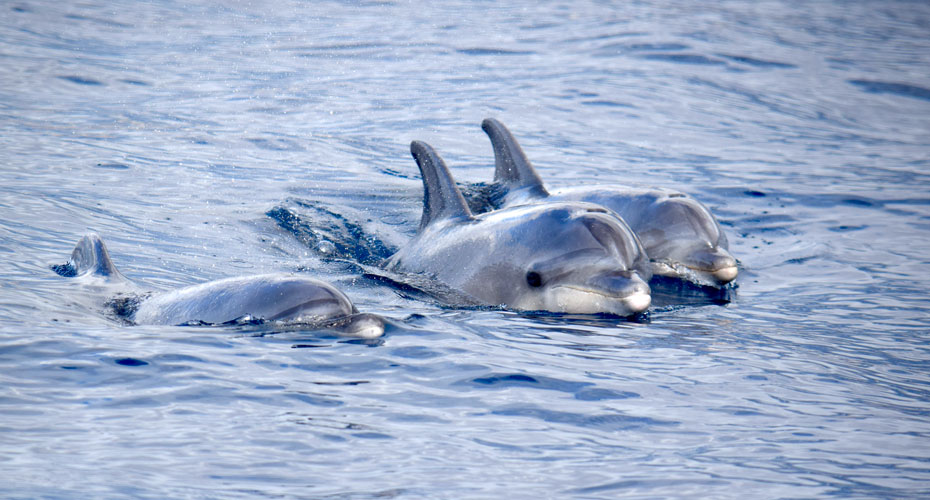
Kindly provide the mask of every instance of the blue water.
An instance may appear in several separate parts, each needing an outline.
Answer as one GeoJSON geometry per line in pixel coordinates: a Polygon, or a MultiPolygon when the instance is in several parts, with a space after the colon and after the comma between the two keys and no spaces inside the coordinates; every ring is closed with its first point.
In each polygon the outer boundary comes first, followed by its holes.
{"type": "Polygon", "coordinates": [[[924,498],[930,495],[930,306],[930,5],[920,1],[622,2],[315,2],[23,1],[0,4],[0,496],[8,498],[924,498]],[[408,144],[415,138],[435,145],[462,183],[487,182],[494,159],[479,122],[490,115],[509,125],[550,187],[610,182],[678,188],[705,202],[719,217],[742,269],[730,301],[670,300],[639,322],[449,307],[360,276],[357,268],[320,255],[324,248],[268,215],[287,210],[323,235],[358,229],[386,248],[398,248],[415,232],[423,193],[408,144]],[[295,270],[335,282],[365,311],[383,314],[393,322],[380,342],[351,342],[302,331],[275,332],[230,328],[124,326],[92,303],[78,284],[51,271],[89,230],[101,233],[122,273],[153,288],[167,288],[235,275],[295,270]]]}

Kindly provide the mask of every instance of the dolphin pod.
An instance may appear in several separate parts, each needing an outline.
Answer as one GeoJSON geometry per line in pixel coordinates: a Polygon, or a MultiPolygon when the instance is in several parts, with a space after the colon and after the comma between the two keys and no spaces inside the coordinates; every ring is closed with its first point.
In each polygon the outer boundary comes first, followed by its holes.
{"type": "Polygon", "coordinates": [[[644,311],[652,301],[647,283],[651,274],[646,255],[638,239],[622,219],[600,206],[589,203],[568,201],[507,207],[479,215],[472,214],[442,158],[427,143],[412,141],[411,152],[420,170],[424,188],[424,205],[418,233],[408,244],[387,260],[386,267],[392,271],[406,273],[424,273],[475,298],[479,303],[519,310],[540,310],[568,313],[608,313],[625,316],[644,311]]]}
{"type": "MultiPolygon", "coordinates": [[[[495,158],[494,182],[489,200],[494,208],[486,213],[473,214],[442,158],[429,144],[415,140],[409,146],[424,185],[422,217],[415,237],[381,264],[386,270],[405,275],[421,275],[463,294],[460,301],[519,310],[582,314],[606,313],[628,317],[645,311],[653,300],[648,282],[655,274],[707,286],[724,287],[738,276],[737,260],[729,253],[726,235],[708,208],[690,196],[674,190],[613,185],[576,187],[549,191],[510,131],[498,119],[486,118],[481,125],[491,141],[495,158]]],[[[80,239],[67,265],[54,267],[59,274],[86,278],[110,293],[119,287],[136,293],[120,309],[120,315],[136,324],[223,324],[245,319],[299,324],[361,338],[375,338],[384,334],[384,320],[378,316],[360,313],[344,293],[324,281],[287,274],[270,274],[222,279],[166,292],[137,294],[138,288],[116,269],[102,240],[94,233],[80,239]]]]}
{"type": "Polygon", "coordinates": [[[549,191],[509,130],[499,120],[488,118],[482,122],[482,128],[491,140],[495,157],[495,183],[503,189],[496,203],[497,208],[542,201],[550,202],[581,201],[593,203],[616,212],[638,236],[648,254],[653,274],[691,281],[701,285],[723,286],[735,279],[738,273],[736,259],[729,253],[727,238],[713,214],[699,201],[679,191],[656,188],[638,188],[614,185],[569,188],[549,191]]]}
{"type": "MultiPolygon", "coordinates": [[[[246,318],[258,320],[298,324],[333,331],[342,335],[363,338],[376,338],[384,333],[384,321],[376,315],[360,313],[345,294],[330,284],[312,278],[285,274],[267,274],[224,279],[186,287],[171,291],[143,296],[128,318],[135,324],[176,325],[197,323],[206,324],[222,324],[246,318]]],[[[107,284],[111,288],[136,289],[116,268],[103,242],[97,234],[83,236],[74,249],[69,262],[59,274],[92,279],[107,284]]]]}

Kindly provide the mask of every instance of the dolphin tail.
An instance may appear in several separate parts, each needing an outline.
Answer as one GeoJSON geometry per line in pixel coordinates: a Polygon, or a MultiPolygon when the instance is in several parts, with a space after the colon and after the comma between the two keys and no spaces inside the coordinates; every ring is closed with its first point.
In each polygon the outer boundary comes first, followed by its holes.
{"type": "Polygon", "coordinates": [[[429,144],[419,141],[412,141],[411,146],[411,152],[419,167],[424,186],[424,208],[419,229],[421,230],[435,220],[454,217],[471,218],[472,214],[465,200],[443,160],[429,144]]]}
{"type": "Polygon", "coordinates": [[[69,262],[63,265],[52,266],[53,270],[60,275],[68,277],[91,275],[101,278],[120,280],[125,280],[122,274],[116,269],[102,240],[97,234],[92,233],[82,237],[73,250],[69,262]]]}
{"type": "Polygon", "coordinates": [[[491,141],[495,156],[495,171],[494,182],[506,185],[511,190],[528,188],[534,197],[544,197],[548,196],[541,179],[528,159],[517,141],[507,128],[499,121],[493,118],[485,118],[481,124],[482,128],[489,137],[491,141]]]}

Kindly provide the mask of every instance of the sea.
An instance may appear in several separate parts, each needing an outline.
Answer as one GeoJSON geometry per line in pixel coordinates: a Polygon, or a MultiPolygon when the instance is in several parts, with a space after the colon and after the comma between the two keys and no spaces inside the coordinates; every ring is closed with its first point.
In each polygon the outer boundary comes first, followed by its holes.
{"type": "Polygon", "coordinates": [[[0,499],[674,499],[929,498],[930,487],[930,4],[922,0],[525,1],[6,0],[0,3],[0,499]],[[418,139],[435,146],[466,193],[492,181],[494,154],[479,124],[491,116],[510,127],[548,187],[612,184],[674,188],[699,199],[717,215],[741,268],[735,284],[716,293],[664,284],[647,314],[634,318],[520,312],[463,304],[381,276],[380,262],[417,234],[424,191],[408,145],[418,139]],[[226,277],[282,272],[320,278],[343,289],[361,311],[385,316],[388,330],[377,340],[346,339],[319,330],[262,324],[134,326],[113,312],[84,280],[54,273],[88,232],[102,236],[119,271],[141,287],[166,290],[226,277]]]}

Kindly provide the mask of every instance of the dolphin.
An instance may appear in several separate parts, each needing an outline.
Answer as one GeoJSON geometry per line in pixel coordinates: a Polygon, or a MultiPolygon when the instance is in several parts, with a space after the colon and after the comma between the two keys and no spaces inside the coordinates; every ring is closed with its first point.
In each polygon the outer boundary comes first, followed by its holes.
{"type": "Polygon", "coordinates": [[[638,188],[614,185],[577,187],[551,191],[547,190],[538,174],[509,130],[499,120],[488,118],[482,121],[482,128],[491,140],[495,156],[495,187],[499,189],[494,204],[496,208],[513,206],[538,201],[581,201],[593,203],[609,209],[620,215],[640,239],[650,260],[653,274],[690,281],[700,285],[723,286],[735,279],[738,273],[736,259],[729,253],[726,235],[709,209],[697,200],[679,191],[657,188],[638,188]]]}
{"type": "MultiPolygon", "coordinates": [[[[129,321],[136,324],[165,325],[200,324],[222,324],[244,319],[305,325],[315,328],[328,329],[347,336],[363,338],[378,338],[384,333],[384,321],[376,315],[360,313],[345,294],[328,283],[307,277],[285,274],[267,274],[217,280],[162,293],[137,294],[138,300],[130,300],[131,306],[127,312],[129,321]]],[[[87,234],[75,246],[68,264],[52,268],[63,276],[89,278],[97,287],[111,291],[120,289],[138,292],[140,288],[128,280],[115,267],[101,238],[95,234],[87,234]]]]}
{"type": "Polygon", "coordinates": [[[587,314],[606,313],[627,317],[643,311],[652,303],[648,281],[650,272],[645,252],[636,236],[619,217],[603,207],[587,203],[567,202],[521,206],[496,210],[480,215],[473,215],[444,162],[431,146],[419,141],[412,141],[411,152],[419,167],[424,185],[424,206],[418,232],[414,238],[386,261],[385,268],[400,273],[423,273],[475,299],[476,303],[526,311],[544,310],[553,312],[587,314]]]}

